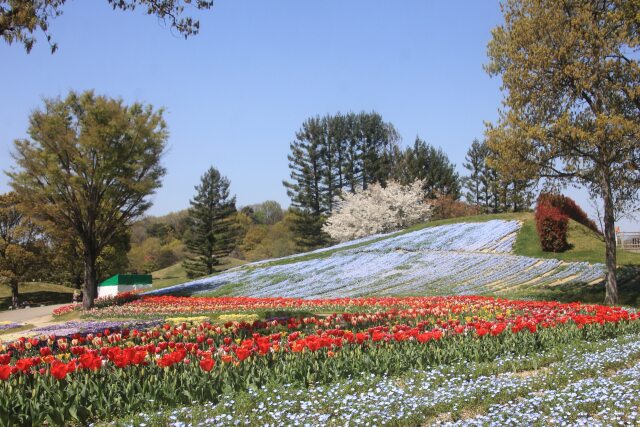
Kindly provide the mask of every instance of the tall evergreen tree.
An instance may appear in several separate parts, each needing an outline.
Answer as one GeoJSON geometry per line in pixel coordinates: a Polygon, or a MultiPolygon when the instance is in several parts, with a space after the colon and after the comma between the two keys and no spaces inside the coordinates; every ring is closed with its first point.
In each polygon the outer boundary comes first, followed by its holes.
{"type": "Polygon", "coordinates": [[[216,271],[215,267],[221,264],[220,259],[228,255],[234,248],[236,244],[237,229],[232,215],[236,212],[235,197],[230,197],[229,189],[230,183],[228,179],[222,176],[216,168],[212,167],[201,177],[201,183],[195,187],[197,193],[190,202],[191,206],[189,213],[190,232],[186,239],[186,247],[191,255],[182,263],[189,277],[195,277],[212,274],[216,271]]]}
{"type": "Polygon", "coordinates": [[[360,156],[359,163],[361,187],[365,191],[369,183],[380,183],[384,186],[391,173],[393,166],[391,156],[394,147],[399,137],[394,127],[390,124],[384,122],[382,116],[375,112],[367,113],[361,112],[357,118],[360,142],[360,156]]]}
{"type": "Polygon", "coordinates": [[[322,229],[327,219],[327,215],[316,215],[304,210],[296,208],[291,208],[292,218],[289,229],[293,232],[295,245],[304,250],[313,250],[325,246],[330,243],[330,237],[322,229]]]}
{"type": "Polygon", "coordinates": [[[486,180],[486,159],[488,155],[488,149],[485,143],[474,139],[465,157],[466,162],[462,165],[469,171],[469,175],[463,179],[464,186],[466,190],[465,195],[466,201],[470,204],[480,206],[486,211],[490,202],[488,195],[489,186],[486,180]]]}
{"type": "Polygon", "coordinates": [[[325,166],[322,157],[325,131],[322,119],[315,117],[307,120],[303,123],[302,127],[296,134],[296,139],[290,145],[291,152],[288,156],[291,181],[283,181],[283,185],[287,188],[287,194],[291,199],[294,207],[307,211],[316,216],[321,215],[326,209],[321,189],[325,166]]]}
{"type": "Polygon", "coordinates": [[[435,198],[441,195],[450,196],[455,199],[458,199],[460,195],[460,180],[454,166],[442,149],[438,149],[428,144],[423,140],[417,137],[414,143],[413,147],[407,147],[400,159],[395,162],[395,170],[394,175],[404,184],[408,184],[418,179],[423,180],[424,184],[423,189],[427,198],[435,198]]]}

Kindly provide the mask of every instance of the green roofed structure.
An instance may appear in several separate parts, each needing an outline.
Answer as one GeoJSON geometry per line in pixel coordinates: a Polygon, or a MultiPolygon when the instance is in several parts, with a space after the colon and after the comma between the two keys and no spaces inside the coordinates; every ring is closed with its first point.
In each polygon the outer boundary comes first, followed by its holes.
{"type": "Polygon", "coordinates": [[[105,280],[98,285],[98,297],[114,296],[120,293],[130,291],[147,289],[151,287],[152,283],[152,276],[145,274],[117,274],[105,280]]]}

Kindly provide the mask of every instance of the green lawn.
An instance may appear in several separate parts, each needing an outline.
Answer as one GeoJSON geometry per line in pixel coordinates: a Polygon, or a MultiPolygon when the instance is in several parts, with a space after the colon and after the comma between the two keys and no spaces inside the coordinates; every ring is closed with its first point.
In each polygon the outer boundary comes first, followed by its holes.
{"type": "MultiPolygon", "coordinates": [[[[72,296],[74,289],[66,286],[48,283],[25,283],[20,285],[19,289],[20,297],[20,301],[27,301],[34,305],[46,305],[68,303],[72,303],[72,296]]],[[[9,288],[5,286],[0,286],[0,310],[7,310],[11,305],[11,292],[9,288]]]]}
{"type": "MultiPolygon", "coordinates": [[[[518,235],[514,250],[516,254],[540,258],[554,258],[566,261],[586,261],[592,263],[605,263],[605,245],[603,237],[584,226],[570,219],[569,228],[568,241],[571,246],[569,250],[559,253],[545,252],[541,250],[538,236],[537,236],[533,214],[525,214],[523,225],[518,235]]],[[[617,263],[619,266],[628,265],[640,265],[640,253],[634,253],[626,251],[618,250],[617,255],[617,263]]]]}

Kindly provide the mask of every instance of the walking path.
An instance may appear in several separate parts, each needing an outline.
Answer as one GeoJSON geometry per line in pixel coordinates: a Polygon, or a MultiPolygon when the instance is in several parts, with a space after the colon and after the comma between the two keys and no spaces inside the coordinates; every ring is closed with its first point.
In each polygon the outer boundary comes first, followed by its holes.
{"type": "Polygon", "coordinates": [[[51,317],[53,310],[68,304],[55,304],[57,305],[52,305],[33,307],[4,311],[0,312],[0,321],[6,321],[28,323],[33,323],[33,320],[45,317],[51,317]]]}
{"type": "MultiPolygon", "coordinates": [[[[31,325],[34,327],[46,326],[56,323],[52,316],[53,310],[68,304],[56,304],[54,305],[42,306],[11,310],[0,312],[0,322],[10,322],[23,323],[31,325]]],[[[0,342],[8,342],[16,339],[22,336],[29,336],[29,329],[17,332],[0,335],[0,342]]]]}

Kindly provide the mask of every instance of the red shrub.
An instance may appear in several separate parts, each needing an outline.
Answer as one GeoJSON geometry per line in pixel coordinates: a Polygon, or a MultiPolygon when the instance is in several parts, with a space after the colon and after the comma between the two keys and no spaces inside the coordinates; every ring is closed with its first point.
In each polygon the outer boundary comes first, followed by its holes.
{"type": "Polygon", "coordinates": [[[580,208],[574,200],[564,195],[551,193],[541,193],[537,202],[538,205],[547,204],[557,208],[564,214],[575,221],[585,226],[595,232],[601,234],[600,230],[594,221],[590,219],[581,207],[580,208]]]}
{"type": "Polygon", "coordinates": [[[546,203],[540,203],[540,199],[536,208],[535,218],[536,220],[536,227],[543,251],[562,252],[568,248],[567,235],[569,217],[562,212],[556,207],[546,203]]]}

